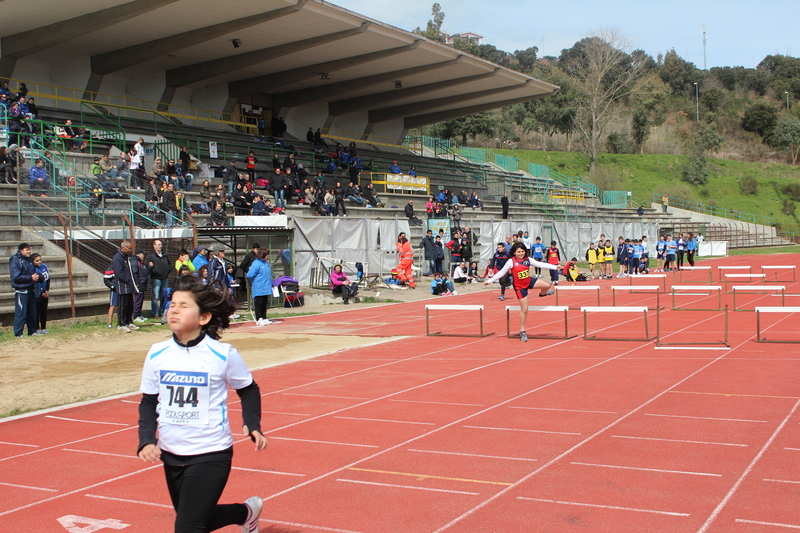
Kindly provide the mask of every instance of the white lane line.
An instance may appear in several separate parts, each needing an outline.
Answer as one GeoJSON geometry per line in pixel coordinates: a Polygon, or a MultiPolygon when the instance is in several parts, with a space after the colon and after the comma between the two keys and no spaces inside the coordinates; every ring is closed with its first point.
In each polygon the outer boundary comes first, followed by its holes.
{"type": "Polygon", "coordinates": [[[344,446],[363,447],[370,448],[378,448],[379,446],[375,445],[371,445],[350,443],[336,442],[307,439],[294,438],[282,437],[270,436],[269,439],[274,440],[283,440],[292,441],[313,443],[322,444],[339,445],[344,446]]]}
{"type": "Polygon", "coordinates": [[[413,452],[426,453],[450,455],[494,459],[512,460],[521,461],[525,461],[534,462],[538,459],[525,458],[511,457],[487,455],[463,453],[457,452],[451,452],[431,450],[411,449],[406,451],[413,452]]]}
{"type": "Polygon", "coordinates": [[[267,519],[262,517],[258,521],[272,524],[276,524],[290,526],[294,528],[300,528],[303,530],[307,529],[324,531],[334,533],[362,533],[356,531],[333,528],[315,525],[306,524],[291,522],[267,519]]]}
{"type": "Polygon", "coordinates": [[[583,410],[564,409],[554,408],[529,407],[519,406],[509,406],[509,408],[516,409],[538,410],[551,411],[574,412],[579,413],[602,414],[616,414],[616,412],[603,411],[583,410]]]}
{"type": "Polygon", "coordinates": [[[647,513],[658,514],[672,516],[691,516],[687,513],[683,513],[643,509],[615,506],[577,502],[572,502],[556,500],[525,497],[520,496],[516,498],[521,500],[569,505],[599,508],[619,510],[647,513]]]}
{"type": "Polygon", "coordinates": [[[304,396],[311,397],[330,398],[342,399],[361,400],[368,400],[371,398],[355,397],[340,396],[332,395],[312,394],[298,393],[293,393],[285,392],[280,394],[295,396],[304,396]]]}
{"type": "Polygon", "coordinates": [[[110,425],[123,426],[129,426],[129,424],[123,423],[119,423],[98,421],[86,420],[55,416],[51,415],[45,415],[45,418],[48,418],[60,420],[76,422],[96,424],[110,425]]]}
{"type": "Polygon", "coordinates": [[[10,483],[0,482],[0,485],[10,487],[27,489],[52,492],[58,492],[58,490],[56,489],[47,488],[30,486],[15,484],[10,483]]]}
{"type": "Polygon", "coordinates": [[[553,434],[568,435],[578,436],[582,433],[567,432],[536,430],[531,429],[511,428],[491,427],[477,426],[465,425],[464,428],[477,429],[491,430],[500,431],[508,431],[525,432],[538,433],[553,434]]]}
{"type": "Polygon", "coordinates": [[[135,455],[117,454],[108,452],[104,452],[88,450],[73,449],[65,448],[64,451],[76,452],[83,453],[100,455],[125,458],[130,458],[140,460],[140,458],[135,455]]]}
{"type": "Polygon", "coordinates": [[[759,420],[739,419],[725,418],[703,417],[683,415],[653,414],[655,413],[645,413],[645,416],[647,416],[677,418],[695,419],[704,420],[726,421],[741,422],[766,423],[769,421],[759,420]]]}
{"type": "Polygon", "coordinates": [[[444,405],[462,406],[479,407],[483,407],[483,404],[454,403],[450,402],[423,401],[393,399],[388,400],[392,402],[417,403],[427,404],[444,405]]]}
{"type": "Polygon", "coordinates": [[[606,468],[642,471],[664,473],[691,475],[713,477],[722,477],[722,474],[706,473],[702,472],[682,471],[661,469],[645,468],[625,466],[615,465],[598,464],[578,462],[571,462],[570,464],[576,465],[606,468]]]}
{"type": "Polygon", "coordinates": [[[713,346],[709,347],[697,346],[657,346],[653,349],[660,350],[725,350],[727,351],[732,348],[724,346],[713,346]]]}
{"type": "Polygon", "coordinates": [[[120,399],[121,403],[125,403],[136,404],[136,405],[140,404],[140,401],[126,400],[121,400],[120,399]]]}
{"type": "Polygon", "coordinates": [[[403,424],[426,425],[432,426],[438,424],[425,422],[403,421],[396,420],[380,419],[358,417],[336,416],[332,418],[340,419],[355,420],[363,421],[382,422],[403,424]]]}
{"type": "Polygon", "coordinates": [[[37,445],[18,443],[6,442],[0,441],[0,444],[5,445],[19,446],[28,447],[38,448],[41,447],[37,445]]]}
{"type": "Polygon", "coordinates": [[[693,444],[716,445],[740,447],[747,447],[747,444],[728,443],[701,441],[675,439],[671,439],[648,437],[627,436],[621,435],[611,435],[611,437],[616,438],[657,441],[672,442],[693,444]]]}
{"type": "Polygon", "coordinates": [[[157,463],[156,465],[148,466],[139,470],[108,479],[83,487],[38,501],[29,503],[15,508],[0,512],[0,516],[2,516],[51,501],[78,493],[117,481],[155,469],[159,469],[163,466],[157,463]]]}
{"type": "Polygon", "coordinates": [[[116,501],[128,503],[133,503],[137,504],[157,507],[162,508],[173,509],[173,506],[164,504],[160,504],[151,502],[143,501],[121,498],[98,495],[90,494],[85,494],[86,497],[105,500],[116,501]]]}
{"type": "Polygon", "coordinates": [[[786,450],[795,451],[800,451],[800,448],[785,447],[784,449],[786,450]]]}
{"type": "Polygon", "coordinates": [[[138,426],[132,426],[130,427],[116,430],[101,434],[72,441],[34,450],[16,455],[2,458],[0,458],[0,462],[25,456],[62,447],[63,446],[67,446],[94,439],[109,436],[118,433],[138,428],[138,426]]]}
{"type": "Polygon", "coordinates": [[[232,465],[231,469],[236,470],[254,472],[260,473],[280,475],[300,477],[305,477],[305,474],[301,474],[285,472],[277,471],[266,470],[241,467],[233,467],[232,465]]]}
{"type": "Polygon", "coordinates": [[[800,484],[800,481],[791,480],[787,480],[771,479],[766,478],[762,481],[769,482],[783,483],[792,484],[800,484]]]}
{"type": "Polygon", "coordinates": [[[337,481],[359,484],[378,486],[396,488],[402,488],[414,490],[448,493],[457,494],[477,496],[481,493],[460,491],[412,486],[382,483],[338,478],[337,481]]]}
{"type": "Polygon", "coordinates": [[[770,522],[758,521],[742,519],[735,519],[735,522],[740,523],[744,523],[749,524],[770,526],[787,528],[792,529],[800,529],[800,525],[796,525],[770,522]]]}
{"type": "MultiPolygon", "coordinates": [[[[262,411],[262,414],[285,415],[283,416],[312,416],[311,414],[295,413],[282,412],[266,411],[262,411]]],[[[229,408],[228,411],[242,412],[242,409],[236,408],[229,408]]]]}

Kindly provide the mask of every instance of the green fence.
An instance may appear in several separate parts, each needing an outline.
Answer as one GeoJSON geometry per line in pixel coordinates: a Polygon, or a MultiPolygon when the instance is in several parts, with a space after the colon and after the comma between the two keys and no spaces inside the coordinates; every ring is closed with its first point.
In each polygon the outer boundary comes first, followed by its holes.
{"type": "Polygon", "coordinates": [[[497,165],[506,170],[514,172],[519,170],[519,161],[517,157],[509,156],[498,154],[494,154],[494,160],[497,165]]]}
{"type": "MultiPolygon", "coordinates": [[[[769,217],[713,206],[698,203],[672,197],[668,197],[669,201],[669,207],[672,207],[739,221],[771,226],[777,225],[777,219],[769,217]]],[[[662,203],[664,195],[654,193],[652,196],[652,203],[662,203]]]]}
{"type": "Polygon", "coordinates": [[[628,196],[627,195],[627,191],[604,191],[602,197],[602,205],[605,207],[612,207],[623,208],[627,207],[628,196]]]}

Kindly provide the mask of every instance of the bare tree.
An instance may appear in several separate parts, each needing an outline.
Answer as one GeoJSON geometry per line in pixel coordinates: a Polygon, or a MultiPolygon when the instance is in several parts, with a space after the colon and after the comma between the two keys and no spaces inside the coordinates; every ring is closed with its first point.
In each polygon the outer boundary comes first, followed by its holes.
{"type": "Polygon", "coordinates": [[[611,120],[620,101],[628,97],[637,78],[644,73],[647,66],[646,62],[636,55],[629,55],[630,45],[621,36],[617,30],[605,29],[579,41],[564,59],[563,67],[572,80],[577,99],[577,112],[574,120],[585,141],[585,152],[590,161],[590,170],[594,172],[603,134],[611,120]]]}

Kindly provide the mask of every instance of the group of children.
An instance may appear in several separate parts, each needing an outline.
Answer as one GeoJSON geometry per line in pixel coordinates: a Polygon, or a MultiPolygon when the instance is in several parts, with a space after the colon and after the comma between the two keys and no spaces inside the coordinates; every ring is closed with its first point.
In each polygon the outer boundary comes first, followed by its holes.
{"type": "Polygon", "coordinates": [[[629,275],[644,274],[649,273],[649,258],[648,239],[646,235],[640,239],[618,238],[618,243],[615,249],[610,239],[606,239],[602,233],[597,244],[591,243],[585,254],[585,258],[589,265],[589,274],[586,279],[595,279],[595,270],[598,270],[598,279],[612,279],[614,275],[614,265],[615,255],[619,268],[616,278],[622,278],[629,275]]]}

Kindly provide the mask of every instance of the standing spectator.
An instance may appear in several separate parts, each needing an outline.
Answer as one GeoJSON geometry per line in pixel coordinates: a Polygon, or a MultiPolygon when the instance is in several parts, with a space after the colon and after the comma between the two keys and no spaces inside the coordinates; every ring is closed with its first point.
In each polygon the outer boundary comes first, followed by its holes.
{"type": "Polygon", "coordinates": [[[668,195],[664,194],[662,197],[662,202],[663,212],[666,213],[668,212],[669,200],[669,199],[668,195]]]}
{"type": "Polygon", "coordinates": [[[50,183],[44,165],[44,161],[41,159],[36,159],[34,167],[30,169],[29,176],[30,192],[30,196],[33,196],[38,193],[40,197],[45,197],[47,192],[50,188],[50,183]]]}
{"type": "Polygon", "coordinates": [[[287,192],[290,188],[289,179],[289,175],[283,173],[277,168],[276,172],[274,184],[275,207],[285,208],[287,196],[287,192]]]}
{"type": "Polygon", "coordinates": [[[227,290],[229,284],[227,274],[227,266],[225,260],[225,252],[223,248],[217,250],[216,255],[210,253],[209,266],[209,279],[210,283],[219,282],[227,290]]]}
{"type": "MultiPolygon", "coordinates": [[[[246,254],[239,266],[239,270],[242,272],[242,276],[246,277],[247,272],[254,261],[258,258],[259,254],[260,246],[257,242],[252,245],[251,251],[246,254]]],[[[241,286],[244,287],[244,280],[241,281],[241,286]]]]}
{"type": "Polygon", "coordinates": [[[118,330],[129,333],[133,330],[140,328],[133,324],[133,297],[137,290],[137,283],[135,278],[133,277],[132,268],[129,258],[132,253],[131,244],[128,240],[122,242],[120,248],[112,260],[111,265],[115,281],[116,291],[118,295],[118,330]]]}
{"type": "Polygon", "coordinates": [[[258,119],[257,124],[258,132],[260,136],[264,136],[265,134],[265,121],[262,115],[258,119]]]}
{"type": "Polygon", "coordinates": [[[393,161],[393,162],[390,168],[390,173],[393,174],[402,174],[402,171],[400,167],[397,163],[397,161],[393,161]]]}
{"type": "Polygon", "coordinates": [[[346,217],[346,209],[344,201],[345,197],[344,191],[344,187],[342,187],[340,182],[337,181],[334,191],[335,197],[335,204],[334,215],[339,216],[346,217]]]}
{"type": "Polygon", "coordinates": [[[413,204],[413,200],[409,200],[407,204],[404,209],[404,213],[407,218],[410,225],[415,226],[421,226],[422,222],[416,215],[414,211],[413,204]]]}
{"type": "Polygon", "coordinates": [[[134,295],[133,300],[133,323],[140,323],[148,321],[142,315],[142,311],[144,299],[144,294],[147,289],[147,285],[149,273],[147,266],[144,264],[145,254],[144,250],[137,250],[136,253],[129,258],[131,265],[134,278],[137,282],[137,291],[134,295]]]}
{"type": "Polygon", "coordinates": [[[229,165],[225,169],[223,173],[222,182],[226,187],[228,199],[231,199],[233,196],[234,189],[238,180],[238,170],[236,169],[235,160],[231,158],[229,165]]]}
{"type": "MultiPolygon", "coordinates": [[[[558,285],[558,267],[560,263],[560,252],[556,244],[556,241],[551,241],[551,244],[546,253],[547,255],[547,263],[556,267],[550,271],[551,281],[552,285],[558,285]]],[[[513,249],[512,245],[512,257],[514,256],[513,249]]],[[[520,246],[524,248],[524,244],[520,246]]]]}
{"type": "Polygon", "coordinates": [[[440,235],[437,235],[434,240],[434,266],[433,273],[443,273],[443,264],[445,256],[444,249],[444,244],[442,243],[442,239],[440,235]]]}
{"type": "Polygon", "coordinates": [[[37,334],[36,321],[36,304],[35,285],[39,278],[35,266],[31,260],[31,246],[27,243],[21,243],[18,247],[18,252],[9,259],[10,278],[15,294],[15,307],[14,330],[15,337],[19,338],[23,337],[23,332],[26,324],[29,336],[37,334]]]}
{"type": "Polygon", "coordinates": [[[181,162],[186,172],[189,173],[191,164],[191,157],[188,151],[188,146],[182,146],[179,152],[178,158],[181,162]]]}
{"type": "Polygon", "coordinates": [[[195,268],[195,271],[199,270],[202,266],[208,265],[208,255],[209,251],[206,247],[202,246],[198,246],[194,248],[193,253],[192,262],[195,268]]]}
{"type": "Polygon", "coordinates": [[[47,313],[49,300],[50,280],[50,275],[47,265],[42,262],[42,256],[35,252],[31,257],[36,273],[40,277],[35,283],[34,289],[36,300],[36,332],[43,335],[47,333],[47,313]]]}
{"type": "Polygon", "coordinates": [[[413,177],[417,177],[417,171],[415,165],[412,165],[407,173],[408,175],[413,177]]]}
{"type": "Polygon", "coordinates": [[[151,313],[154,319],[162,316],[164,305],[164,291],[168,286],[168,280],[171,269],[171,264],[169,259],[163,251],[163,242],[157,239],[153,241],[153,250],[146,257],[144,261],[149,273],[151,280],[152,291],[151,302],[151,313]]]}
{"type": "Polygon", "coordinates": [[[689,232],[686,239],[686,250],[687,260],[690,266],[694,268],[695,262],[694,264],[695,253],[697,249],[697,242],[694,237],[692,232],[689,232]]]}
{"type": "Polygon", "coordinates": [[[465,226],[464,230],[462,232],[462,261],[469,264],[473,256],[473,252],[472,247],[478,243],[477,235],[474,234],[469,226],[465,226]]]}
{"type": "Polygon", "coordinates": [[[461,262],[461,255],[462,247],[461,234],[459,230],[455,230],[450,241],[444,245],[451,251],[451,258],[450,273],[451,277],[455,266],[461,262]]]}
{"type": "Polygon", "coordinates": [[[177,208],[176,197],[174,189],[174,185],[171,181],[167,186],[167,189],[161,192],[161,200],[159,207],[161,210],[166,212],[166,228],[171,229],[174,225],[176,218],[176,210],[177,208]]]}
{"type": "Polygon", "coordinates": [[[503,197],[501,198],[502,214],[502,219],[508,219],[509,211],[509,203],[508,194],[504,193],[503,197]]]}
{"type": "Polygon", "coordinates": [[[313,127],[309,127],[309,129],[306,135],[306,139],[308,143],[313,145],[314,143],[314,134],[313,127]]]}
{"type": "Polygon", "coordinates": [[[432,230],[428,229],[425,236],[421,239],[420,246],[424,252],[424,259],[428,265],[428,272],[423,275],[426,276],[432,276],[435,272],[435,241],[432,234],[432,230]]]}
{"type": "Polygon", "coordinates": [[[269,250],[260,248],[258,257],[250,266],[246,274],[251,287],[251,292],[254,302],[254,311],[255,321],[257,326],[264,326],[273,323],[267,319],[267,314],[268,298],[272,295],[273,284],[271,267],[268,261],[269,250]]]}
{"type": "Polygon", "coordinates": [[[253,151],[250,151],[246,160],[246,168],[252,182],[255,182],[255,166],[259,160],[255,156],[253,151]]]}

